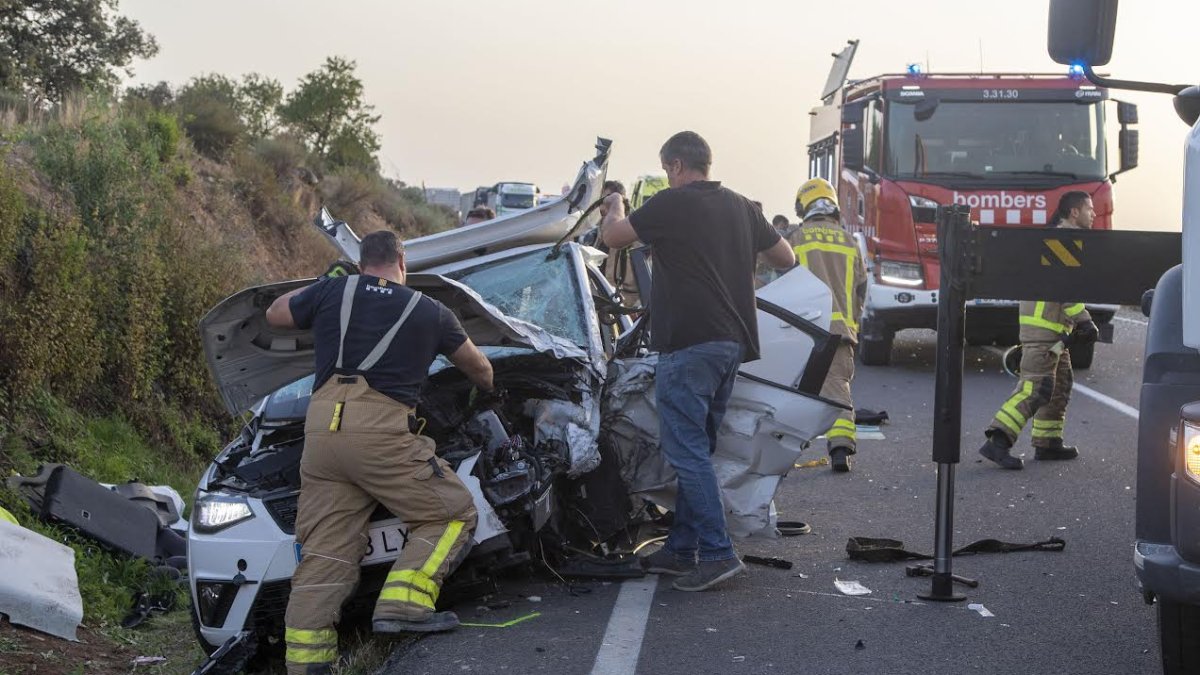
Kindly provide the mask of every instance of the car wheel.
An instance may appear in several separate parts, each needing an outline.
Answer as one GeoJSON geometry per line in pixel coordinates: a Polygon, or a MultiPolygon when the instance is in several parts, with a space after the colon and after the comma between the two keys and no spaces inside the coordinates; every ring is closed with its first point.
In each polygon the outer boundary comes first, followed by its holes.
{"type": "Polygon", "coordinates": [[[872,366],[885,366],[890,365],[894,338],[894,332],[886,331],[881,337],[869,338],[864,335],[860,335],[858,350],[859,359],[863,365],[872,366]]]}
{"type": "Polygon", "coordinates": [[[1200,607],[1168,601],[1160,597],[1157,602],[1158,608],[1158,622],[1164,675],[1183,675],[1200,672],[1200,607]]]}
{"type": "Polygon", "coordinates": [[[1087,369],[1091,367],[1094,356],[1095,343],[1086,345],[1071,347],[1069,351],[1071,360],[1072,369],[1087,369]]]}

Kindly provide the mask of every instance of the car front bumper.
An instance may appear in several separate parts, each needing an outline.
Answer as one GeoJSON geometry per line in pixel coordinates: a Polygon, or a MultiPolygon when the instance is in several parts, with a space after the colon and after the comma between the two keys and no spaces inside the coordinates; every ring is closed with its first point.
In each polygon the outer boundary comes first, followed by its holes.
{"type": "Polygon", "coordinates": [[[1139,585],[1143,593],[1185,604],[1200,605],[1200,565],[1184,559],[1173,544],[1137,541],[1134,548],[1134,561],[1139,585]]]}

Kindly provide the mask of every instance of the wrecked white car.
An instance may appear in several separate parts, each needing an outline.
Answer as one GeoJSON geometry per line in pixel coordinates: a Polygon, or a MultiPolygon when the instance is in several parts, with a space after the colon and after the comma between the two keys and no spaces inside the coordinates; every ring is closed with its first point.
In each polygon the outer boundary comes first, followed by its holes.
{"type": "MultiPolygon", "coordinates": [[[[443,603],[475,584],[488,587],[496,570],[537,560],[555,569],[600,570],[611,563],[613,574],[637,574],[637,567],[610,552],[630,549],[637,536],[632,526],[649,501],[670,507],[674,477],[658,452],[653,387],[655,355],[647,351],[643,321],[633,322],[596,266],[603,254],[574,242],[550,243],[572,230],[573,221],[542,230],[543,243],[506,247],[501,240],[480,247],[477,236],[457,229],[457,241],[438,241],[438,248],[457,246],[458,256],[434,255],[422,273],[409,274],[408,284],[447,305],[494,364],[496,382],[508,393],[497,410],[471,410],[468,381],[444,359],[434,363],[417,411],[424,433],[437,440],[437,452],[455,468],[472,492],[481,517],[470,556],[448,580],[443,603]]],[[[197,491],[187,549],[197,635],[209,652],[247,630],[260,645],[278,640],[298,553],[294,538],[304,418],[314,376],[310,333],[268,328],[262,314],[273,299],[311,279],[244,290],[215,307],[200,325],[207,356],[221,395],[232,415],[250,412],[249,422],[206,471],[197,491]]],[[[760,291],[760,326],[763,360],[744,366],[723,424],[715,461],[724,492],[731,531],[744,535],[771,530],[774,489],[809,442],[831,425],[837,406],[816,396],[838,339],[826,332],[831,303],[827,288],[799,267],[760,291]]],[[[381,508],[372,516],[361,584],[346,613],[369,609],[405,539],[404,522],[381,508]]],[[[327,232],[349,258],[356,254],[352,233],[342,224],[327,232]]],[[[598,197],[598,185],[584,168],[588,196],[598,197]]],[[[423,242],[414,239],[407,250],[420,252],[423,242]]]]}

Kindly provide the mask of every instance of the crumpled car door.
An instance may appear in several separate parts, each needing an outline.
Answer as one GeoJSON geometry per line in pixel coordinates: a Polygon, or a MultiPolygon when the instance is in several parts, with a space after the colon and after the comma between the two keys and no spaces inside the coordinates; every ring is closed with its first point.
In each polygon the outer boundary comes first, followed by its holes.
{"type": "MultiPolygon", "coordinates": [[[[713,461],[725,505],[728,530],[736,536],[774,532],[773,497],[781,481],[813,439],[828,430],[841,407],[818,395],[840,338],[828,332],[832,302],[829,289],[804,267],[797,267],[757,292],[759,303],[758,320],[762,359],[742,365],[722,424],[713,461]]],[[[658,449],[658,420],[654,397],[654,376],[657,354],[614,360],[610,365],[602,427],[605,442],[610,444],[621,461],[622,477],[632,493],[671,509],[675,500],[675,474],[658,449]]]]}

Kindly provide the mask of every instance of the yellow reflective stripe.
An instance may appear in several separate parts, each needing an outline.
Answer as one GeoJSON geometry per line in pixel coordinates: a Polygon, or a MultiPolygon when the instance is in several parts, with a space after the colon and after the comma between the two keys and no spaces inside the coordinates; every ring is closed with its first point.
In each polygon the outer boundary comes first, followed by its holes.
{"type": "Polygon", "coordinates": [[[831,429],[825,434],[826,438],[837,438],[841,437],[856,439],[856,432],[853,430],[849,430],[833,428],[831,429]]]}
{"type": "Polygon", "coordinates": [[[304,648],[294,648],[289,646],[286,651],[286,661],[293,663],[306,664],[314,664],[331,663],[337,660],[337,648],[316,649],[304,648]]]}
{"type": "Polygon", "coordinates": [[[391,572],[386,579],[385,584],[390,584],[396,582],[401,582],[409,585],[428,594],[435,599],[439,592],[439,588],[437,584],[419,570],[400,570],[391,572]]]}
{"type": "Polygon", "coordinates": [[[1018,424],[1003,410],[999,410],[996,414],[996,421],[1012,431],[1014,435],[1019,435],[1022,427],[1018,424]]]}
{"type": "Polygon", "coordinates": [[[1018,411],[1017,407],[1032,395],[1033,382],[1028,380],[1022,383],[1022,388],[1003,404],[1000,412],[1005,412],[1016,425],[1018,433],[1028,419],[1018,411]]]}
{"type": "Polygon", "coordinates": [[[1083,303],[1075,303],[1077,304],[1070,305],[1064,308],[1066,315],[1073,317],[1084,311],[1086,308],[1083,303]]]}
{"type": "Polygon", "coordinates": [[[459,537],[465,525],[462,521],[453,520],[449,522],[445,531],[427,560],[420,570],[426,577],[432,577],[440,568],[447,558],[452,547],[459,537]]]}
{"type": "Polygon", "coordinates": [[[379,601],[391,601],[406,602],[431,609],[435,607],[432,599],[422,591],[414,589],[405,586],[403,587],[385,587],[381,592],[379,596],[379,601]]]}
{"type": "Polygon", "coordinates": [[[1034,428],[1031,433],[1033,438],[1061,438],[1063,435],[1063,428],[1051,429],[1044,429],[1034,428]]]}
{"type": "Polygon", "coordinates": [[[838,428],[842,428],[855,429],[855,424],[853,421],[839,418],[833,423],[833,427],[838,428]]]}
{"type": "Polygon", "coordinates": [[[329,432],[335,432],[339,430],[344,406],[344,402],[336,402],[332,419],[329,428],[329,432]]]}
{"type": "Polygon", "coordinates": [[[857,330],[858,326],[857,322],[850,320],[841,312],[833,312],[831,315],[831,321],[841,321],[847,326],[857,330]]]}
{"type": "Polygon", "coordinates": [[[337,644],[337,634],[335,630],[329,629],[310,630],[290,628],[286,628],[285,633],[285,641],[290,642],[309,645],[316,645],[337,644]]]}
{"type": "Polygon", "coordinates": [[[831,320],[841,320],[848,326],[857,331],[859,324],[845,315],[854,316],[854,259],[858,252],[857,248],[850,245],[815,242],[808,242],[794,247],[794,251],[801,264],[807,268],[807,252],[813,250],[834,253],[847,257],[844,285],[845,289],[846,314],[836,312],[831,316],[831,320]]]}
{"type": "Polygon", "coordinates": [[[802,251],[806,253],[811,250],[830,252],[852,257],[857,251],[855,247],[849,245],[817,242],[807,242],[802,244],[797,245],[795,249],[798,254],[802,251]]]}
{"type": "Polygon", "coordinates": [[[1043,328],[1050,330],[1056,333],[1063,333],[1067,332],[1066,328],[1063,324],[1050,321],[1040,317],[1030,316],[1019,316],[1019,324],[1025,326],[1031,326],[1043,328]]]}
{"type": "Polygon", "coordinates": [[[1033,422],[1033,428],[1050,429],[1063,429],[1066,421],[1060,420],[1039,420],[1035,419],[1033,422]]]}

